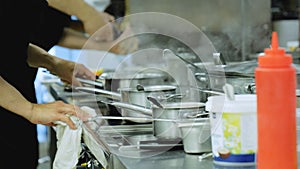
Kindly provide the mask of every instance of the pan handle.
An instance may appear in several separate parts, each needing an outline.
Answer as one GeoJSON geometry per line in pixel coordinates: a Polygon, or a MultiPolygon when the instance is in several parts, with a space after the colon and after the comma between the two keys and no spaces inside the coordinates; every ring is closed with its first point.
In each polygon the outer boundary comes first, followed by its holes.
{"type": "Polygon", "coordinates": [[[96,86],[103,88],[104,86],[102,82],[99,82],[86,79],[78,78],[77,79],[78,81],[85,84],[96,86]]]}
{"type": "Polygon", "coordinates": [[[153,117],[152,116],[152,109],[148,109],[140,106],[134,105],[128,103],[120,102],[113,101],[109,101],[99,100],[103,103],[115,106],[116,107],[117,107],[130,110],[135,111],[139,113],[141,113],[145,115],[153,117]]]}
{"type": "Polygon", "coordinates": [[[86,87],[81,86],[79,87],[74,88],[79,91],[95,94],[99,94],[104,96],[105,97],[111,98],[114,99],[121,100],[121,94],[115,92],[99,89],[98,88],[86,87]]]}

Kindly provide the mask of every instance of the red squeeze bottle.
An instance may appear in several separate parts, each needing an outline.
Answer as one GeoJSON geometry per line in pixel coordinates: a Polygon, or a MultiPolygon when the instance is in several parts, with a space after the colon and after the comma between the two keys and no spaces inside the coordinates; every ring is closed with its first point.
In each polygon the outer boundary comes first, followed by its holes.
{"type": "Polygon", "coordinates": [[[263,56],[258,57],[258,66],[255,70],[255,76],[257,100],[257,116],[258,138],[257,161],[257,169],[297,169],[297,144],[296,121],[296,70],[292,65],[292,55],[286,54],[284,49],[278,47],[278,41],[277,32],[272,32],[272,45],[270,49],[269,48],[265,49],[263,56]]]}

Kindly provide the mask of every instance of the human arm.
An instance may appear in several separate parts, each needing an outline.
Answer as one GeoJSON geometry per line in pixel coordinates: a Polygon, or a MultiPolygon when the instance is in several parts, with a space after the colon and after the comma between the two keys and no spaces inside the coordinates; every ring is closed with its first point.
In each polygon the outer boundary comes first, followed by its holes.
{"type": "MultiPolygon", "coordinates": [[[[107,13],[98,11],[92,6],[91,6],[83,0],[48,0],[48,5],[69,15],[71,15],[76,16],[83,24],[84,31],[90,35],[94,34],[94,33],[105,25],[114,20],[113,16],[107,13]]],[[[105,28],[105,33],[104,33],[100,35],[99,33],[98,38],[100,40],[108,41],[113,39],[113,30],[112,26],[105,28]]]]}
{"type": "Polygon", "coordinates": [[[129,29],[125,29],[125,30],[121,35],[120,37],[113,41],[96,41],[92,38],[90,36],[86,35],[83,33],[70,28],[64,28],[64,31],[57,45],[68,48],[77,49],[88,49],[97,50],[108,51],[117,54],[127,54],[132,52],[138,48],[138,42],[137,38],[126,39],[132,34],[129,29]]]}
{"type": "MultiPolygon", "coordinates": [[[[138,45],[136,39],[132,38],[122,43],[121,41],[128,36],[131,30],[127,26],[125,29],[121,28],[121,20],[117,19],[116,23],[111,22],[115,19],[107,13],[98,11],[93,7],[88,4],[83,0],[48,0],[49,6],[54,9],[66,14],[71,15],[75,15],[81,20],[83,20],[83,26],[85,30],[79,30],[72,27],[65,27],[63,33],[58,42],[57,45],[64,47],[75,49],[91,49],[108,51],[113,53],[120,54],[126,54],[130,53],[136,49],[138,45]],[[120,32],[121,29],[125,31],[120,32]],[[91,29],[86,29],[88,27],[91,29]]],[[[63,17],[63,14],[60,15],[63,17]]]]}
{"type": "Polygon", "coordinates": [[[90,70],[82,64],[74,62],[59,58],[50,54],[46,51],[39,47],[31,43],[28,47],[28,55],[27,62],[29,66],[37,68],[40,67],[46,68],[48,70],[53,74],[56,75],[61,78],[62,81],[66,82],[75,86],[81,86],[81,83],[75,78],[78,77],[84,78],[86,79],[95,80],[95,74],[90,70]]]}
{"type": "MultiPolygon", "coordinates": [[[[101,42],[90,39],[91,38],[87,35],[83,33],[78,31],[71,28],[64,28],[63,34],[62,35],[57,44],[57,45],[68,48],[75,49],[80,49],[84,48],[86,49],[101,50],[106,51],[110,49],[113,43],[114,42],[107,42],[101,41],[101,42]]],[[[118,53],[118,51],[113,51],[116,53],[118,53]]]]}
{"type": "Polygon", "coordinates": [[[70,126],[70,128],[75,129],[76,127],[74,123],[65,114],[73,115],[77,116],[80,111],[79,108],[72,105],[68,105],[60,101],[52,102],[54,103],[40,104],[35,104],[30,102],[15,88],[11,85],[4,79],[0,75],[0,94],[1,92],[0,101],[0,106],[23,117],[28,120],[32,123],[37,124],[42,124],[50,126],[53,126],[55,121],[60,121],[64,122],[70,126]]]}

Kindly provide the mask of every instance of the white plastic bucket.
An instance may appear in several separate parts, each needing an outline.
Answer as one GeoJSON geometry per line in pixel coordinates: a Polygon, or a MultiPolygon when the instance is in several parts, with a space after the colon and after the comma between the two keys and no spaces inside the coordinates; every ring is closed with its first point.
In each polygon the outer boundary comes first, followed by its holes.
{"type": "Polygon", "coordinates": [[[257,133],[256,98],[256,94],[243,94],[241,95],[235,95],[235,100],[232,101],[227,99],[225,96],[214,96],[208,97],[208,100],[206,104],[206,111],[210,111],[211,136],[213,157],[214,159],[214,163],[218,165],[237,166],[249,166],[257,164],[255,159],[257,148],[257,133]]]}

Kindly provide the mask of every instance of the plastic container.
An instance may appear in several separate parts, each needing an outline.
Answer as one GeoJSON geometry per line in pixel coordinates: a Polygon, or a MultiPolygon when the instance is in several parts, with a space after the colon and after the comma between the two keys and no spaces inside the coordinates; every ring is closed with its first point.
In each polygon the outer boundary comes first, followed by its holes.
{"type": "Polygon", "coordinates": [[[258,66],[255,70],[256,90],[257,98],[258,136],[257,169],[280,169],[284,168],[289,169],[297,169],[297,147],[296,124],[296,71],[292,64],[292,56],[285,53],[285,50],[278,47],[278,40],[277,33],[273,31],[272,38],[272,45],[270,49],[265,49],[264,55],[260,56],[258,59],[258,66]]]}
{"type": "Polygon", "coordinates": [[[224,96],[209,96],[206,105],[206,110],[210,112],[211,135],[213,158],[215,164],[225,166],[254,166],[256,163],[257,139],[257,128],[256,105],[256,94],[242,94],[240,95],[235,95],[235,100],[229,100],[224,96]]]}

